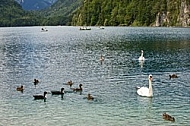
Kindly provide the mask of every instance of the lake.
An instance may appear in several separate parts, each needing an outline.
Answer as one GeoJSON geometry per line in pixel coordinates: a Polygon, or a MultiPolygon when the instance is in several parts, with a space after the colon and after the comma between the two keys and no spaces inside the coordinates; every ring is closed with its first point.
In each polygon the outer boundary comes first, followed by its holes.
{"type": "Polygon", "coordinates": [[[148,126],[156,125],[163,126],[184,126],[190,124],[190,32],[190,28],[167,28],[145,27],[105,27],[105,29],[98,29],[98,27],[91,27],[91,30],[79,30],[79,27],[65,26],[59,26],[53,27],[47,26],[48,32],[41,32],[41,27],[20,27],[0,28],[0,121],[0,125],[15,126],[47,126],[51,125],[58,126],[68,126],[72,125],[79,126],[125,126],[123,125],[148,126]],[[148,76],[150,73],[153,77],[153,98],[148,98],[139,96],[136,91],[136,86],[144,86],[148,87],[148,76]],[[73,92],[66,83],[70,80],[74,82],[71,88],[77,88],[79,84],[83,84],[83,93],[73,92]],[[44,90],[48,92],[46,101],[42,100],[34,100],[33,95],[38,94],[43,94],[44,90]],[[50,93],[51,90],[60,90],[63,86],[65,93],[63,97],[59,96],[55,96],[50,93]],[[161,115],[165,112],[174,117],[176,122],[171,122],[163,119],[161,115]],[[145,62],[139,62],[138,59],[141,54],[142,49],[144,52],[145,62]],[[86,99],[88,92],[95,98],[92,102],[86,99]],[[15,90],[19,85],[24,85],[24,91],[22,92],[15,90]],[[34,85],[33,81],[35,78],[39,80],[39,84],[34,85]],[[168,78],[172,74],[177,74],[178,78],[168,78]],[[99,59],[102,54],[105,59],[102,63],[99,59]]]}

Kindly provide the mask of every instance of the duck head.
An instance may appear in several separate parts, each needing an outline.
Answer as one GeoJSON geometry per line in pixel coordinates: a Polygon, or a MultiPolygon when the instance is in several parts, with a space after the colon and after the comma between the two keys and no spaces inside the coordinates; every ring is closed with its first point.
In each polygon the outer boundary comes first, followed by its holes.
{"type": "Polygon", "coordinates": [[[63,93],[64,89],[65,88],[61,88],[61,92],[63,93]]]}
{"type": "Polygon", "coordinates": [[[81,84],[79,84],[80,89],[83,85],[81,84]]]}

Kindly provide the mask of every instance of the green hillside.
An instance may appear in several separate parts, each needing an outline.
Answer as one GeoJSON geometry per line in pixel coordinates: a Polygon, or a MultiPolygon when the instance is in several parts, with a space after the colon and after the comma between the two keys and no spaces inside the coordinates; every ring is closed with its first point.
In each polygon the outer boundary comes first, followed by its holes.
{"type": "Polygon", "coordinates": [[[171,26],[190,27],[190,0],[129,0],[70,0],[59,0],[50,7],[44,10],[40,11],[24,11],[18,3],[13,0],[0,0],[0,26],[23,26],[46,25],[66,25],[81,26],[85,25],[92,26],[160,26],[171,26]]]}
{"type": "Polygon", "coordinates": [[[75,12],[78,7],[82,5],[82,1],[84,0],[58,0],[57,2],[47,9],[40,11],[40,14],[43,16],[45,16],[45,18],[42,23],[42,25],[70,25],[71,20],[72,18],[73,12],[75,12]]]}
{"type": "Polygon", "coordinates": [[[92,26],[96,25],[111,26],[117,26],[121,25],[128,26],[181,26],[185,25],[190,26],[190,0],[123,0],[103,0],[105,1],[99,0],[84,0],[83,4],[78,10],[75,14],[72,19],[72,25],[88,25],[92,26]],[[187,11],[185,13],[185,10],[189,10],[187,11]]]}
{"type": "Polygon", "coordinates": [[[31,13],[24,11],[20,5],[16,2],[13,0],[1,0],[0,3],[0,24],[1,28],[3,26],[9,27],[10,26],[25,26],[38,25],[38,22],[39,18],[38,18],[31,13]]]}
{"type": "Polygon", "coordinates": [[[44,10],[40,11],[24,11],[21,6],[16,2],[13,0],[1,0],[0,3],[0,11],[3,13],[0,13],[0,26],[6,27],[15,26],[27,26],[46,25],[69,25],[71,21],[73,12],[82,4],[82,0],[59,0],[52,6],[44,10]]]}

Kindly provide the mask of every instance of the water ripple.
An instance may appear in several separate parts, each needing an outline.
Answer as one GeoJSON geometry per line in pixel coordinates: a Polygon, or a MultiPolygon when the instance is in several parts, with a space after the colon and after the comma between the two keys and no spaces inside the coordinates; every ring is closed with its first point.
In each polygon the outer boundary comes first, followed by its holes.
{"type": "Polygon", "coordinates": [[[92,125],[133,125],[137,126],[144,125],[150,126],[155,125],[177,125],[188,125],[190,120],[189,115],[190,94],[189,85],[190,67],[189,63],[190,51],[190,34],[189,29],[184,28],[149,28],[143,27],[139,28],[127,27],[107,27],[103,30],[97,30],[95,26],[89,31],[80,31],[75,27],[48,27],[48,32],[44,33],[40,32],[41,27],[28,27],[24,28],[0,28],[0,34],[0,70],[1,87],[0,92],[0,125],[25,125],[29,126],[38,125],[92,125]],[[135,87],[138,86],[148,86],[148,75],[153,74],[153,85],[154,97],[150,99],[138,96],[135,87]],[[49,94],[47,96],[46,102],[39,100],[34,100],[32,95],[38,93],[42,94],[45,91],[58,90],[62,87],[66,88],[63,98],[49,94]],[[71,79],[74,83],[72,87],[75,88],[81,83],[83,84],[83,90],[82,94],[73,92],[68,85],[64,84],[71,79]],[[163,112],[167,112],[176,118],[176,122],[172,123],[162,119],[163,112]],[[146,60],[139,63],[138,58],[142,49],[144,50],[144,56],[146,60]],[[16,91],[16,87],[22,84],[25,88],[23,93],[16,91]],[[95,100],[89,102],[86,98],[88,93],[91,93],[95,100]],[[169,74],[178,74],[178,78],[169,79],[169,74]],[[34,87],[33,80],[35,78],[39,79],[40,83],[34,87]],[[105,59],[102,63],[99,60],[101,53],[105,59]]]}

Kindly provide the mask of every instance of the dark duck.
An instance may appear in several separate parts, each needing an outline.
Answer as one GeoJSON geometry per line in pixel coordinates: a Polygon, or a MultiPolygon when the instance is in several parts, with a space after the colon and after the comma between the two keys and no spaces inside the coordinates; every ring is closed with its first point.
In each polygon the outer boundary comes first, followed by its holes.
{"type": "Polygon", "coordinates": [[[33,95],[35,101],[36,100],[44,99],[45,101],[47,92],[45,91],[43,95],[37,94],[38,95],[33,95]]]}
{"type": "Polygon", "coordinates": [[[163,119],[174,122],[175,120],[176,119],[168,114],[164,113],[163,114],[163,119]]]}
{"type": "Polygon", "coordinates": [[[22,84],[21,86],[16,88],[17,91],[19,91],[23,92],[24,88],[22,84]]]}
{"type": "Polygon", "coordinates": [[[81,92],[82,90],[82,86],[84,85],[80,84],[79,83],[79,88],[74,88],[73,91],[77,92],[81,92]]]}
{"type": "Polygon", "coordinates": [[[51,91],[52,95],[63,95],[64,93],[64,88],[60,88],[62,89],[59,91],[51,91]]]}
{"type": "Polygon", "coordinates": [[[179,77],[175,74],[171,74],[173,75],[169,75],[170,79],[173,78],[177,78],[179,77]]]}
{"type": "Polygon", "coordinates": [[[34,79],[34,83],[33,81],[34,85],[36,85],[40,82],[38,81],[40,80],[34,79]]]}

